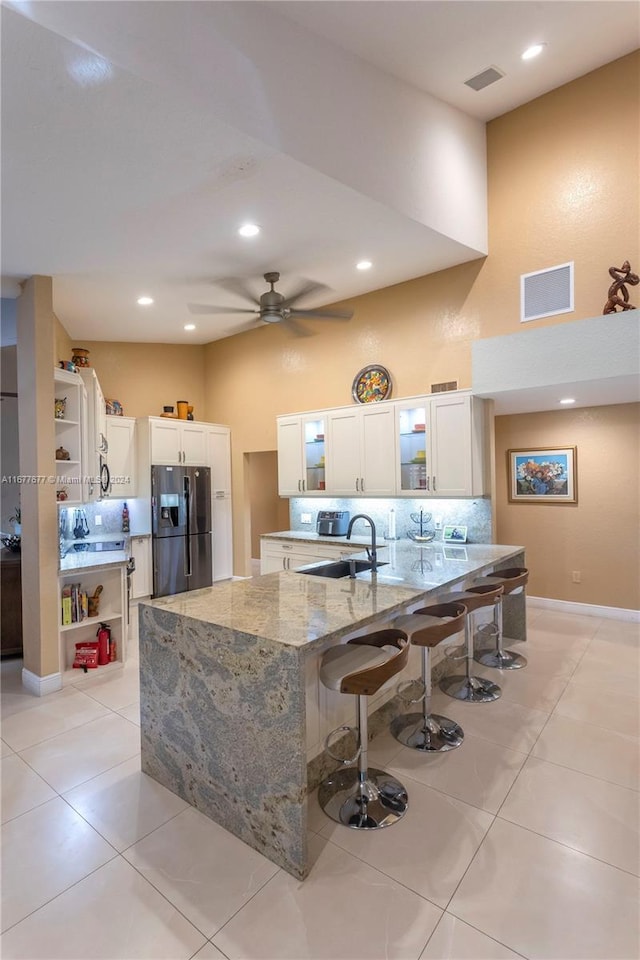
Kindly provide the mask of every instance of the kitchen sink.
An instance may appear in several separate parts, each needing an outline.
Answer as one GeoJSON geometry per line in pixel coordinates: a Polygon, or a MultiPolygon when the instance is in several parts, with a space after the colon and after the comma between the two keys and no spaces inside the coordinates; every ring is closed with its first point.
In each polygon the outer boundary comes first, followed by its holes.
{"type": "MultiPolygon", "coordinates": [[[[350,576],[352,572],[359,573],[370,571],[372,567],[372,562],[368,560],[343,560],[341,561],[333,561],[313,567],[299,569],[297,572],[303,573],[315,576],[338,579],[350,576]]],[[[386,562],[382,562],[378,561],[377,568],[387,565],[386,562]]]]}

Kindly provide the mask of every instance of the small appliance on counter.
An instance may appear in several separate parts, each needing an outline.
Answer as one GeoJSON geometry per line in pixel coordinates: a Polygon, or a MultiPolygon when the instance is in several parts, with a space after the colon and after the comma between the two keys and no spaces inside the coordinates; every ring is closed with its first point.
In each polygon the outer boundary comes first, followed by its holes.
{"type": "Polygon", "coordinates": [[[319,535],[330,536],[346,536],[350,519],[350,515],[348,511],[331,511],[326,510],[317,512],[316,531],[319,535]]]}

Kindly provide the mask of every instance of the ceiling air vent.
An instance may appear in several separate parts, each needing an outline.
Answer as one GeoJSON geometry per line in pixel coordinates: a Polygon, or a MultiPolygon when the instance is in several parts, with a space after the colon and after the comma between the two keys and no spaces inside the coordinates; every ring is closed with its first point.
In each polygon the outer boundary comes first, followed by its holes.
{"type": "Polygon", "coordinates": [[[465,81],[465,85],[476,91],[479,91],[492,84],[506,75],[496,67],[491,66],[475,76],[465,81]]]}
{"type": "Polygon", "coordinates": [[[521,322],[527,322],[533,320],[570,312],[574,311],[574,265],[572,261],[558,266],[527,274],[521,276],[521,322]]]}
{"type": "Polygon", "coordinates": [[[444,382],[433,384],[431,386],[431,393],[453,391],[458,389],[458,381],[450,381],[448,382],[444,382]]]}

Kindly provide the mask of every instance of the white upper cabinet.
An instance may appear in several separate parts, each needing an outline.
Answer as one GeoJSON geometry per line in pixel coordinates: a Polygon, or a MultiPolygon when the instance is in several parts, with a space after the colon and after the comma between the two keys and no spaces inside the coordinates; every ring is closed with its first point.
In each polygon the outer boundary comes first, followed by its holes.
{"type": "Polygon", "coordinates": [[[469,390],[444,393],[280,417],[277,421],[279,488],[280,496],[299,496],[314,493],[340,497],[369,496],[458,497],[483,495],[487,490],[484,466],[484,405],[482,400],[472,397],[469,390]]]}
{"type": "Polygon", "coordinates": [[[178,464],[205,465],[207,461],[207,439],[206,424],[169,418],[150,418],[151,464],[178,464]]]}
{"type": "Polygon", "coordinates": [[[207,459],[203,462],[211,467],[211,485],[212,497],[222,499],[231,496],[231,448],[230,427],[215,424],[206,426],[207,440],[207,459]]]}
{"type": "Polygon", "coordinates": [[[364,407],[348,407],[327,412],[327,493],[336,496],[391,496],[395,494],[395,426],[393,405],[376,404],[364,407]]]}
{"type": "Polygon", "coordinates": [[[485,492],[483,465],[483,403],[464,391],[454,391],[396,402],[398,439],[397,490],[399,495],[446,497],[479,496],[485,492]]]}
{"type": "Polygon", "coordinates": [[[109,496],[115,498],[130,498],[136,496],[136,473],[135,418],[120,416],[106,416],[106,435],[108,446],[108,464],[110,473],[111,485],[109,496]]]}
{"type": "Polygon", "coordinates": [[[277,418],[278,464],[278,488],[280,496],[314,495],[324,494],[326,489],[325,438],[325,419],[323,413],[311,413],[277,418]]]}

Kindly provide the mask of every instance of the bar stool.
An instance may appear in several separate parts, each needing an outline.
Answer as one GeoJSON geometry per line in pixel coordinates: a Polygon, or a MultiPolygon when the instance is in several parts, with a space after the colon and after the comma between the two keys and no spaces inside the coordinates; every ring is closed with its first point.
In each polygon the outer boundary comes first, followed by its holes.
{"type": "MultiPolygon", "coordinates": [[[[483,665],[499,669],[517,669],[526,666],[527,662],[526,658],[520,654],[503,648],[503,603],[504,597],[524,592],[528,580],[529,572],[527,568],[514,567],[497,571],[474,582],[474,586],[487,584],[494,585],[502,585],[503,591],[499,602],[494,609],[494,621],[489,626],[488,636],[495,638],[495,645],[490,647],[484,647],[475,652],[474,659],[483,665]]],[[[486,627],[484,633],[487,637],[486,627]]]]}
{"type": "Polygon", "coordinates": [[[330,818],[349,827],[368,830],[386,827],[394,823],[404,815],[408,805],[406,788],[395,778],[381,770],[368,767],[367,758],[368,746],[367,697],[376,693],[385,682],[404,668],[408,660],[409,646],[407,634],[398,629],[385,629],[330,648],[322,658],[320,679],[327,688],[356,696],[357,716],[357,730],[347,726],[340,726],[326,737],[325,746],[330,756],[346,766],[358,762],[357,769],[338,769],[321,783],[318,790],[318,800],[321,807],[330,818]],[[330,748],[331,737],[340,732],[356,733],[357,749],[353,756],[345,760],[335,755],[330,748]]]}
{"type": "Polygon", "coordinates": [[[498,699],[502,692],[498,685],[484,678],[472,676],[471,670],[474,657],[473,640],[473,630],[474,612],[478,609],[498,603],[503,590],[501,585],[475,585],[462,592],[447,594],[446,599],[450,602],[461,603],[467,608],[467,615],[465,619],[465,652],[461,657],[445,653],[450,659],[466,659],[466,671],[464,676],[454,675],[443,678],[439,685],[441,690],[454,698],[471,702],[489,702],[498,699]]]}
{"type": "MultiPolygon", "coordinates": [[[[464,738],[464,731],[454,720],[430,712],[432,689],[430,653],[431,649],[447,638],[461,631],[465,625],[466,609],[462,603],[440,603],[418,609],[412,614],[395,618],[392,624],[407,633],[411,644],[421,647],[422,695],[409,703],[422,703],[422,711],[398,716],[391,723],[391,732],[396,739],[410,748],[428,752],[445,752],[460,746],[464,738]]],[[[402,692],[399,686],[398,691],[402,698],[402,692]]]]}

